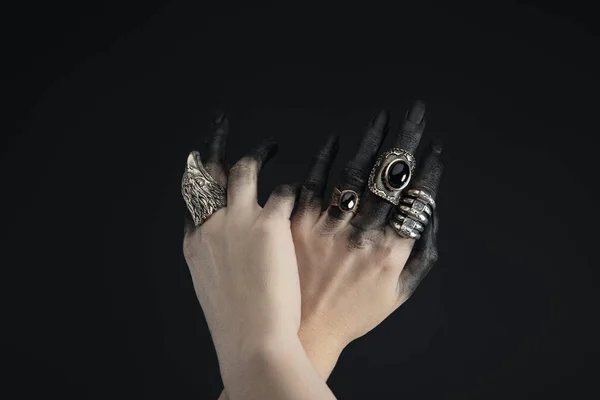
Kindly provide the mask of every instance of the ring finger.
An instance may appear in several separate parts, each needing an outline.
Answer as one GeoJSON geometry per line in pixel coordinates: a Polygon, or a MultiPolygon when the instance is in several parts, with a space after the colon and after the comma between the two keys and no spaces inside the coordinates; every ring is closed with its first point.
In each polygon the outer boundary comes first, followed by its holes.
{"type": "Polygon", "coordinates": [[[396,242],[399,240],[409,242],[411,235],[420,234],[417,224],[422,226],[424,231],[426,226],[431,223],[435,209],[435,200],[443,168],[440,156],[442,149],[439,144],[432,144],[408,191],[403,196],[403,200],[394,211],[391,220],[386,226],[386,240],[390,240],[396,242]],[[396,224],[395,229],[389,224],[396,224]],[[410,207],[405,204],[411,203],[410,207]],[[407,224],[403,223],[405,220],[407,224]]]}
{"type": "MultiPolygon", "coordinates": [[[[348,191],[350,196],[355,196],[351,205],[360,207],[358,196],[364,191],[370,170],[375,160],[389,128],[389,114],[386,110],[382,110],[372,121],[362,139],[359,145],[356,153],[353,159],[348,162],[342,172],[337,188],[341,191],[348,191]]],[[[326,211],[321,216],[318,223],[322,224],[322,231],[331,232],[341,227],[352,218],[353,212],[343,210],[337,205],[329,205],[326,211]]]]}

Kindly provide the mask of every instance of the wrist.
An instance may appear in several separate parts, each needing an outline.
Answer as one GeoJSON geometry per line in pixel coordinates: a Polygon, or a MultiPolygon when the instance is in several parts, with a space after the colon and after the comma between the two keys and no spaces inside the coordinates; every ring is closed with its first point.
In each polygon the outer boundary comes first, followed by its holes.
{"type": "Polygon", "coordinates": [[[301,326],[298,335],[304,350],[316,369],[326,381],[334,368],[343,350],[347,344],[345,341],[335,335],[323,333],[307,326],[301,326]]]}
{"type": "Polygon", "coordinates": [[[223,356],[217,351],[222,378],[224,383],[230,379],[235,380],[239,374],[244,374],[250,369],[254,370],[265,369],[283,359],[289,359],[298,356],[299,352],[304,352],[297,335],[289,335],[277,334],[279,335],[264,336],[259,339],[245,341],[243,346],[239,346],[236,350],[228,353],[229,355],[223,356]]]}

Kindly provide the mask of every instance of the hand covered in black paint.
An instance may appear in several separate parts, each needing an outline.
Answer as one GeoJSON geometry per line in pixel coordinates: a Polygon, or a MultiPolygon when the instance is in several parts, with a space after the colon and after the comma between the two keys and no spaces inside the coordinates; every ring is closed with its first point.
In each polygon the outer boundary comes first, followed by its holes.
{"type": "MultiPolygon", "coordinates": [[[[299,268],[302,296],[302,320],[299,334],[303,347],[321,374],[327,379],[342,350],[348,343],[370,331],[408,299],[437,259],[436,237],[438,221],[435,213],[419,241],[401,238],[387,223],[388,215],[393,205],[370,192],[366,183],[388,129],[388,113],[383,111],[369,126],[354,158],[345,167],[338,188],[353,190],[360,195],[357,216],[342,211],[336,206],[331,206],[325,211],[321,212],[328,173],[338,148],[337,138],[330,138],[315,158],[300,192],[299,201],[292,216],[291,225],[299,268]]],[[[425,105],[418,101],[406,116],[394,146],[415,153],[425,124],[425,105]]],[[[418,166],[410,188],[424,190],[435,197],[442,169],[440,160],[441,148],[436,146],[431,148],[422,165],[418,166]]]]}

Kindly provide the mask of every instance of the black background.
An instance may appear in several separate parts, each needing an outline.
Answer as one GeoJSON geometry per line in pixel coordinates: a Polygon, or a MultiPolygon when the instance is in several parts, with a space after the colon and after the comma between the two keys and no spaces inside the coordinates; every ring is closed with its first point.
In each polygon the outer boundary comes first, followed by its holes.
{"type": "Polygon", "coordinates": [[[425,142],[439,136],[445,144],[445,170],[438,199],[441,222],[439,241],[441,259],[413,297],[379,327],[347,347],[328,383],[340,399],[391,398],[429,399],[452,398],[580,398],[593,392],[598,340],[595,284],[597,151],[598,33],[590,7],[572,1],[566,4],[486,2],[482,4],[370,3],[360,6],[300,2],[283,5],[152,1],[15,3],[2,10],[2,82],[4,126],[1,145],[3,314],[5,380],[13,398],[57,394],[64,398],[216,399],[221,389],[217,360],[181,251],[184,204],[178,191],[186,154],[200,145],[218,111],[227,111],[231,121],[229,159],[232,163],[260,139],[273,134],[281,144],[279,154],[263,169],[259,190],[261,203],[276,184],[301,179],[311,157],[328,133],[341,134],[341,150],[331,175],[330,188],[354,150],[368,121],[382,108],[390,109],[395,128],[414,99],[423,99],[429,108],[425,142]]]}

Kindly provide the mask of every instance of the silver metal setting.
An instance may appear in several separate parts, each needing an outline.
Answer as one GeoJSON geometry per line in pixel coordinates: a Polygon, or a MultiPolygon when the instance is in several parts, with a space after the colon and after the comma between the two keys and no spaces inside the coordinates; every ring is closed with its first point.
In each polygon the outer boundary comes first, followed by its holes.
{"type": "Polygon", "coordinates": [[[397,210],[403,213],[404,215],[409,217],[421,223],[426,225],[429,221],[429,219],[425,213],[421,211],[418,211],[410,207],[401,204],[397,206],[397,210]]]}
{"type": "Polygon", "coordinates": [[[359,201],[359,197],[357,193],[353,190],[348,189],[344,190],[340,190],[340,189],[334,186],[331,197],[330,201],[330,205],[337,206],[341,210],[345,212],[349,212],[356,213],[358,207],[359,201]],[[346,193],[354,193],[356,200],[355,204],[351,208],[347,210],[341,207],[340,208],[340,203],[342,196],[346,193]]]}
{"type": "Polygon", "coordinates": [[[200,226],[207,219],[217,210],[227,205],[227,199],[226,188],[215,181],[206,170],[201,162],[199,152],[193,151],[188,155],[186,168],[182,178],[182,194],[185,202],[190,212],[196,227],[200,226]]]}
{"type": "Polygon", "coordinates": [[[412,197],[420,199],[424,201],[434,209],[436,208],[436,204],[435,201],[431,195],[422,190],[412,189],[411,189],[406,192],[406,195],[412,197]]]}
{"type": "Polygon", "coordinates": [[[401,197],[400,202],[394,210],[389,224],[402,238],[417,239],[421,237],[419,232],[423,232],[433,214],[435,207],[435,202],[432,196],[421,190],[410,189],[401,197]]]}
{"type": "Polygon", "coordinates": [[[431,207],[422,200],[421,199],[417,199],[412,197],[405,196],[400,198],[400,203],[408,205],[415,210],[420,212],[424,212],[428,214],[429,217],[431,217],[433,211],[431,207]]]}
{"type": "Polygon", "coordinates": [[[390,225],[398,235],[406,239],[412,239],[417,240],[422,236],[417,231],[404,224],[399,222],[392,218],[389,223],[390,225]]]}
{"type": "Polygon", "coordinates": [[[419,232],[423,232],[425,229],[425,225],[410,218],[397,213],[393,213],[393,219],[394,219],[408,227],[415,230],[419,232]]]}
{"type": "Polygon", "coordinates": [[[392,148],[381,155],[375,163],[371,171],[368,182],[368,186],[371,192],[395,205],[398,205],[401,193],[409,183],[414,173],[416,162],[415,157],[407,151],[399,148],[392,148]],[[409,176],[405,184],[400,189],[392,188],[387,181],[387,174],[389,167],[401,160],[405,162],[409,165],[409,176]]]}

